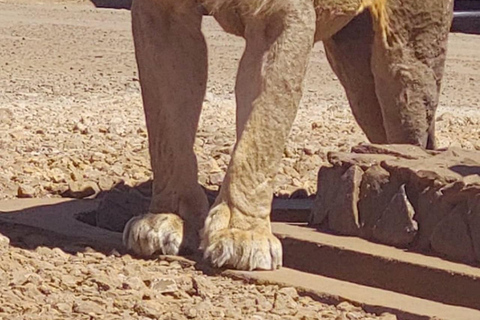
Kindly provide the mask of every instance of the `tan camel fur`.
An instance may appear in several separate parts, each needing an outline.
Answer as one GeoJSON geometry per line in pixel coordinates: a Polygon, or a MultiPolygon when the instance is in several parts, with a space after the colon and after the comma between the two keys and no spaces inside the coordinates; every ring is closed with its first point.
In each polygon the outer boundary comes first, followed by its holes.
{"type": "Polygon", "coordinates": [[[324,41],[328,59],[345,89],[354,115],[370,141],[376,143],[408,143],[434,149],[434,118],[444,66],[448,33],[452,16],[453,0],[155,0],[134,0],[132,10],[133,33],[147,124],[154,181],[150,213],[132,218],[124,229],[124,244],[138,255],[149,256],[157,252],[164,254],[177,254],[184,249],[197,250],[199,243],[205,257],[215,266],[248,270],[259,269],[276,269],[282,265],[282,249],[280,241],[272,234],[269,217],[272,199],[272,182],[302,95],[302,84],[313,44],[317,41],[324,41]],[[201,5],[211,12],[226,31],[245,38],[246,46],[239,68],[236,83],[237,114],[236,119],[237,140],[225,178],[215,203],[210,210],[205,194],[197,181],[197,166],[193,146],[207,81],[207,48],[201,29],[201,5]]]}

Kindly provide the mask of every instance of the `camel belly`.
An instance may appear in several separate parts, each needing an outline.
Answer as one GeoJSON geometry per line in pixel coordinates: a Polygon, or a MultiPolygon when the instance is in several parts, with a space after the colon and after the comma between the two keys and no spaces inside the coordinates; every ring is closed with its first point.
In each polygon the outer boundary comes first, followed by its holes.
{"type": "Polygon", "coordinates": [[[353,18],[361,13],[365,10],[369,10],[372,15],[373,20],[380,29],[385,30],[387,26],[385,8],[387,0],[314,0],[314,3],[317,17],[315,41],[321,41],[329,38],[339,31],[350,22],[353,18]]]}
{"type": "MultiPolygon", "coordinates": [[[[328,38],[340,30],[352,20],[356,16],[365,10],[369,9],[375,22],[381,30],[385,31],[387,26],[385,8],[387,0],[304,0],[311,2],[314,7],[317,15],[315,41],[320,41],[328,38]]],[[[294,5],[294,0],[291,4],[284,0],[197,0],[209,13],[213,14],[222,27],[228,32],[240,36],[244,36],[245,22],[250,17],[264,18],[285,9],[289,5],[294,5]]]]}

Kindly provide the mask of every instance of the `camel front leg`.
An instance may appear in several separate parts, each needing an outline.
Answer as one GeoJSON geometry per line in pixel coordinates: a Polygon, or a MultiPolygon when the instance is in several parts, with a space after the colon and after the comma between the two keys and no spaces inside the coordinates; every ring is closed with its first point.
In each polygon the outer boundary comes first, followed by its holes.
{"type": "Polygon", "coordinates": [[[127,248],[143,256],[150,256],[157,252],[164,254],[178,254],[182,248],[196,250],[199,244],[198,233],[202,226],[208,210],[207,198],[197,181],[197,165],[193,147],[199,118],[206,87],[207,71],[207,51],[205,41],[201,32],[201,17],[195,0],[135,0],[132,9],[132,19],[135,50],[138,66],[148,133],[151,161],[154,177],[150,213],[132,218],[127,224],[124,230],[124,243],[127,248]]]}
{"type": "Polygon", "coordinates": [[[291,0],[286,7],[285,11],[273,13],[268,17],[254,17],[247,20],[245,34],[247,46],[239,70],[237,85],[237,131],[239,139],[234,150],[220,193],[206,220],[201,237],[205,257],[218,267],[226,266],[244,270],[263,269],[276,269],[282,265],[282,250],[280,241],[272,234],[269,218],[273,193],[272,182],[282,156],[285,142],[290,131],[302,93],[302,85],[310,52],[314,42],[315,24],[315,12],[311,1],[291,0]]]}

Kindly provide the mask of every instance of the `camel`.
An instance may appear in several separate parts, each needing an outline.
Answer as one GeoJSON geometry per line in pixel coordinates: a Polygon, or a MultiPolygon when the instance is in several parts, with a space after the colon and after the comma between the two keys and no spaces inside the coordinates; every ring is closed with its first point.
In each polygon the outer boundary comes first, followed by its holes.
{"type": "Polygon", "coordinates": [[[446,55],[447,39],[452,17],[453,0],[156,0],[134,0],[132,8],[132,28],[149,139],[149,146],[154,177],[152,200],[148,214],[133,217],[125,227],[123,236],[125,247],[144,258],[157,254],[176,255],[188,250],[202,250],[204,258],[216,267],[226,267],[244,270],[273,270],[282,266],[282,245],[272,233],[269,216],[273,198],[272,183],[302,95],[302,86],[311,50],[315,42],[323,41],[329,62],[344,88],[354,116],[370,142],[412,144],[431,149],[435,148],[435,116],[446,55]],[[201,30],[202,16],[200,5],[212,14],[225,31],[245,38],[246,45],[236,79],[236,143],[226,175],[215,202],[210,209],[207,198],[197,179],[197,165],[193,147],[207,81],[207,46],[201,30]]]}

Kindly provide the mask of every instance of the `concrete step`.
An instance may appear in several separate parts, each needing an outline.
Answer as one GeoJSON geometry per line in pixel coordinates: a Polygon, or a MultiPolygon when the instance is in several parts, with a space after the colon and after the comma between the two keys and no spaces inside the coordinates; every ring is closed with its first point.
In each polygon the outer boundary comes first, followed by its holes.
{"type": "Polygon", "coordinates": [[[371,287],[383,289],[425,299],[447,304],[461,306],[480,310],[480,268],[444,260],[440,258],[424,255],[370,242],[363,239],[333,235],[319,232],[302,224],[273,223],[274,233],[281,239],[285,253],[283,266],[310,274],[314,274],[371,287]]]}
{"type": "Polygon", "coordinates": [[[378,314],[389,312],[395,314],[399,320],[468,320],[480,320],[480,311],[475,309],[449,305],[377,288],[370,287],[304,272],[284,267],[276,271],[253,272],[235,271],[228,271],[224,273],[232,277],[259,284],[277,284],[281,286],[291,286],[296,287],[299,293],[310,296],[316,300],[331,304],[337,304],[343,301],[348,301],[353,304],[360,306],[368,312],[378,314]]]}

